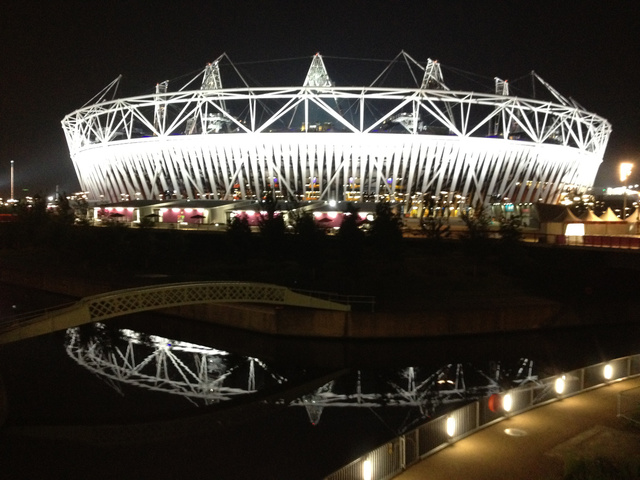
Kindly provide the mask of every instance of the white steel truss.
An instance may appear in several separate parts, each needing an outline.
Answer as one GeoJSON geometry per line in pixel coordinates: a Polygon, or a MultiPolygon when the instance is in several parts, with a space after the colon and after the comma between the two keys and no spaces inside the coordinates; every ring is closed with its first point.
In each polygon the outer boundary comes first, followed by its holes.
{"type": "MultiPolygon", "coordinates": [[[[68,355],[77,363],[103,379],[117,391],[123,395],[122,386],[127,385],[181,396],[198,405],[224,402],[239,396],[255,393],[261,389],[287,384],[288,379],[257,358],[234,355],[228,352],[210,347],[138,332],[128,329],[115,329],[109,333],[104,323],[89,324],[90,332],[82,333],[81,328],[67,329],[65,347],[68,355]]],[[[533,362],[527,359],[520,359],[519,369],[504,375],[499,363],[490,375],[472,367],[473,375],[465,374],[463,364],[448,364],[424,378],[419,374],[420,368],[410,367],[387,372],[382,382],[377,381],[365,387],[363,383],[371,383],[371,378],[364,379],[361,369],[340,378],[342,384],[337,388],[335,379],[309,393],[290,402],[290,406],[301,406],[306,409],[311,423],[318,424],[326,407],[354,408],[401,407],[415,409],[419,418],[434,414],[439,407],[501,392],[504,387],[538,382],[538,377],[532,373],[533,362]]]]}
{"type": "MultiPolygon", "coordinates": [[[[555,97],[553,102],[511,96],[506,82],[496,79],[495,94],[452,90],[444,84],[440,64],[431,60],[421,67],[424,74],[419,88],[341,87],[333,84],[320,54],[316,54],[302,86],[223,88],[219,67],[224,55],[202,71],[200,89],[168,91],[164,81],[153,94],[105,101],[106,90],[97,102],[67,115],[62,123],[80,185],[94,199],[117,201],[125,194],[132,198],[156,199],[168,193],[176,198],[247,199],[258,198],[268,187],[282,197],[327,200],[377,200],[414,201],[444,191],[458,195],[469,206],[497,197],[516,202],[557,202],[564,188],[571,187],[582,193],[592,186],[612,129],[607,121],[565,98],[534,73],[535,79],[555,97]]],[[[403,52],[406,62],[418,63],[403,52]]]]}
{"type": "Polygon", "coordinates": [[[311,424],[318,424],[325,407],[361,407],[365,408],[388,407],[409,407],[415,409],[419,418],[433,415],[441,408],[454,403],[463,402],[501,392],[506,387],[538,382],[538,377],[532,373],[534,363],[527,359],[520,359],[517,372],[502,372],[499,362],[489,376],[479,369],[471,368],[466,374],[462,364],[448,364],[422,379],[418,367],[408,367],[386,375],[384,385],[376,385],[375,389],[365,388],[362,372],[358,369],[354,384],[336,388],[336,381],[331,381],[311,393],[293,401],[292,406],[305,406],[311,424]]]}
{"type": "Polygon", "coordinates": [[[117,330],[118,338],[108,345],[101,341],[100,331],[105,331],[105,325],[93,324],[95,335],[83,340],[79,328],[67,329],[66,348],[67,354],[79,364],[104,379],[121,394],[121,385],[128,385],[182,396],[195,403],[202,401],[206,404],[218,403],[240,396],[256,392],[258,388],[285,383],[285,378],[269,370],[265,364],[256,358],[235,356],[217,349],[153,335],[146,335],[127,329],[117,330]]]}

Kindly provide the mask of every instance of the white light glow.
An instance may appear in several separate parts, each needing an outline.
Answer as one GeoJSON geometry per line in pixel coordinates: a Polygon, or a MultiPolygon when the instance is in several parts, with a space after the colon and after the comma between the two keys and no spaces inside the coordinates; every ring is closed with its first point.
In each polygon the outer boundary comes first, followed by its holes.
{"type": "Polygon", "coordinates": [[[502,405],[505,412],[510,412],[513,406],[513,400],[511,394],[505,394],[502,400],[502,405]]]}
{"type": "Polygon", "coordinates": [[[613,376],[613,369],[611,365],[610,364],[606,364],[608,365],[605,365],[603,371],[603,375],[606,380],[610,380],[613,376]]]}
{"type": "Polygon", "coordinates": [[[455,435],[456,431],[456,422],[455,418],[451,416],[447,418],[446,423],[446,430],[447,434],[449,437],[453,437],[455,435]]]}
{"type": "Polygon", "coordinates": [[[563,374],[563,376],[556,379],[555,384],[555,390],[557,394],[561,394],[564,392],[565,388],[565,378],[566,378],[563,374]]]}
{"type": "MultiPolygon", "coordinates": [[[[106,101],[106,90],[99,103],[82,107],[66,116],[62,122],[79,182],[91,198],[118,201],[123,187],[122,197],[157,198],[167,190],[178,198],[194,199],[213,191],[216,198],[252,200],[268,185],[314,199],[339,201],[368,196],[400,201],[411,192],[427,192],[436,185],[446,186],[446,192],[469,198],[469,205],[483,200],[489,185],[503,185],[496,193],[516,203],[541,198],[544,203],[556,203],[564,185],[576,185],[580,191],[592,186],[611,132],[611,125],[603,118],[567,102],[553,103],[524,97],[477,92],[462,92],[457,88],[424,89],[417,86],[338,86],[329,80],[332,73],[322,65],[312,65],[308,78],[323,78],[319,90],[289,86],[226,88],[226,76],[216,76],[216,92],[224,99],[213,116],[199,93],[188,94],[180,84],[171,92],[106,101]],[[311,109],[320,107],[331,116],[332,129],[317,122],[311,109]],[[345,115],[329,106],[339,101],[349,111],[357,108],[377,115],[345,115]],[[492,126],[517,124],[523,135],[511,133],[512,140],[492,126]],[[276,124],[288,125],[305,117],[303,130],[296,133],[276,128],[276,124]],[[382,125],[393,118],[399,131],[383,133],[382,125]],[[159,163],[150,170],[145,162],[152,156],[159,163]],[[515,183],[508,189],[502,178],[512,177],[515,183]],[[435,131],[429,132],[422,125],[428,120],[435,131]],[[486,138],[487,126],[491,126],[493,138],[486,138]],[[450,168],[430,168],[448,162],[450,168]],[[532,182],[529,189],[519,188],[526,182],[532,182]],[[196,126],[194,118],[207,119],[196,126]],[[211,141],[211,135],[219,135],[220,141],[211,141]],[[130,179],[122,185],[124,171],[130,179]],[[139,124],[146,124],[141,138],[139,124]],[[113,125],[123,134],[114,135],[113,125]],[[313,128],[318,134],[305,133],[313,128]]],[[[204,79],[211,78],[211,71],[204,70],[204,79]]]]}
{"type": "Polygon", "coordinates": [[[372,478],[372,464],[370,460],[366,460],[363,462],[362,471],[362,476],[363,480],[371,480],[372,478]]]}
{"type": "Polygon", "coordinates": [[[585,225],[582,223],[571,223],[566,225],[565,234],[567,236],[584,236],[585,234],[585,225]]]}
{"type": "Polygon", "coordinates": [[[624,162],[620,164],[619,172],[620,174],[620,181],[624,182],[631,174],[632,169],[634,164],[626,162],[624,162]]]}

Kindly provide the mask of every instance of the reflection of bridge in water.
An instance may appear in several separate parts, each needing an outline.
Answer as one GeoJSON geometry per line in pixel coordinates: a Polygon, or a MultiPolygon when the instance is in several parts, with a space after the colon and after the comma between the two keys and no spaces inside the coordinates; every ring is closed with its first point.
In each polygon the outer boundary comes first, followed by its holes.
{"type": "MultiPolygon", "coordinates": [[[[111,328],[103,324],[97,323],[67,330],[66,353],[78,363],[103,379],[118,392],[123,394],[122,386],[127,385],[181,396],[196,405],[209,405],[258,394],[263,390],[286,392],[292,377],[256,358],[237,355],[210,347],[124,329],[111,328]]],[[[538,381],[533,372],[533,360],[521,359],[513,368],[505,368],[499,363],[491,363],[486,372],[470,364],[452,363],[433,371],[427,371],[421,367],[391,368],[382,373],[355,369],[288,403],[292,406],[305,407],[311,424],[318,424],[326,408],[384,408],[403,409],[405,418],[400,429],[404,430],[444,409],[490,395],[521,384],[538,381]]]]}

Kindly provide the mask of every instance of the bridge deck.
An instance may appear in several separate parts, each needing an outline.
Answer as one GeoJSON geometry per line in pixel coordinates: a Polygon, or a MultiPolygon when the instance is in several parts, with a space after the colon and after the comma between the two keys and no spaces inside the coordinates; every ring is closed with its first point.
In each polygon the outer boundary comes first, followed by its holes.
{"type": "Polygon", "coordinates": [[[11,320],[0,325],[0,344],[16,341],[65,329],[129,314],[187,305],[214,303],[255,303],[347,312],[351,310],[349,305],[295,292],[285,287],[270,284],[235,282],[201,282],[171,284],[119,290],[85,298],[72,305],[31,318],[19,320],[11,320]]]}
{"type": "Polygon", "coordinates": [[[533,409],[486,428],[418,462],[396,477],[396,480],[410,480],[427,478],[435,480],[517,478],[532,478],[563,479],[567,466],[581,458],[593,461],[600,459],[620,465],[636,465],[640,458],[638,447],[640,443],[640,432],[625,420],[616,415],[617,396],[621,391],[640,386],[640,376],[592,390],[533,409]]]}

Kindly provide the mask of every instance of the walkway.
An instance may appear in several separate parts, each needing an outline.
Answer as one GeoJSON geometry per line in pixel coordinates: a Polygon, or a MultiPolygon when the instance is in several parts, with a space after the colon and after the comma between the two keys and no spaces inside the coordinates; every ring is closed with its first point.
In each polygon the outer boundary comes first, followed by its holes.
{"type": "MultiPolygon", "coordinates": [[[[81,325],[139,312],[184,306],[219,303],[253,303],[280,306],[288,306],[344,312],[351,311],[348,305],[301,294],[282,286],[248,282],[192,282],[188,283],[167,284],[118,290],[84,298],[72,305],[56,310],[48,311],[41,315],[30,318],[13,318],[0,322],[0,345],[81,325]]],[[[340,325],[340,332],[344,331],[343,321],[340,325]]]]}
{"type": "Polygon", "coordinates": [[[581,456],[592,458],[605,457],[612,459],[635,457],[640,463],[640,429],[631,425],[624,419],[617,417],[617,395],[620,391],[640,387],[640,377],[599,388],[537,408],[495,424],[453,444],[409,468],[394,480],[464,480],[539,479],[548,480],[563,479],[565,460],[581,456]],[[519,435],[507,435],[506,428],[519,435]]]}

